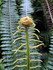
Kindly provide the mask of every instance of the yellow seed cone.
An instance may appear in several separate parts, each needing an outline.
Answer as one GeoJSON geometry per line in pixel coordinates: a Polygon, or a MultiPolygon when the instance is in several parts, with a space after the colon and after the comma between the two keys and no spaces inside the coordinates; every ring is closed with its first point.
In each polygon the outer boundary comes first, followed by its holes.
{"type": "Polygon", "coordinates": [[[25,27],[29,27],[35,24],[34,23],[34,22],[32,18],[30,18],[27,16],[28,17],[21,18],[19,22],[19,23],[25,27]]]}

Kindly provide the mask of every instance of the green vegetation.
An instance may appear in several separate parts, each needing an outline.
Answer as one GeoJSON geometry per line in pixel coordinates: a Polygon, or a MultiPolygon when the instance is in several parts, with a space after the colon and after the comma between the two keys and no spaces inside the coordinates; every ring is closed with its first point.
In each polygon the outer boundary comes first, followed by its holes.
{"type": "Polygon", "coordinates": [[[0,0],[0,5],[2,5],[4,1],[5,0],[0,0]]]}
{"type": "MultiPolygon", "coordinates": [[[[29,7],[33,8],[33,12],[29,13],[30,12],[26,12],[31,15],[34,20],[34,21],[36,25],[35,29],[36,28],[38,29],[33,30],[33,28],[28,30],[24,28],[25,29],[21,28],[21,30],[23,30],[22,29],[26,31],[23,31],[19,31],[19,29],[17,30],[17,28],[19,25],[18,20],[19,22],[20,18],[24,16],[24,13],[25,11],[22,5],[24,4],[23,0],[0,0],[0,58],[4,58],[2,57],[6,58],[4,60],[0,59],[0,70],[13,70],[12,68],[14,68],[14,70],[25,70],[28,68],[28,70],[31,68],[32,70],[36,69],[34,70],[53,70],[53,61],[52,63],[53,59],[53,55],[52,57],[53,53],[53,31],[51,31],[51,35],[49,34],[46,20],[44,14],[43,7],[42,9],[41,1],[39,0],[30,0],[31,6],[29,7]],[[40,37],[41,42],[42,40],[44,44],[45,45],[43,46],[48,48],[49,46],[48,53],[50,54],[46,55],[47,56],[49,57],[45,58],[44,58],[45,56],[40,54],[40,52],[43,54],[42,52],[43,51],[39,49],[40,51],[39,53],[38,51],[38,46],[40,46],[41,48],[42,44],[41,44],[42,42],[39,43],[39,39],[37,42],[35,41],[38,37],[38,40],[40,37]],[[13,52],[12,50],[18,50],[18,48],[22,51],[27,50],[27,52],[21,52],[20,54],[20,51],[13,52]],[[14,44],[13,41],[15,41],[15,39],[19,38],[21,37],[22,39],[16,40],[16,41],[14,44]],[[31,49],[35,52],[34,54],[30,52],[31,49]],[[17,63],[18,58],[19,60],[20,58],[24,61],[18,61],[17,63]],[[41,60],[43,56],[44,60],[44,62],[41,61],[41,60]],[[34,62],[31,61],[30,63],[30,61],[33,57],[34,59],[33,58],[34,62]],[[19,32],[14,35],[13,34],[17,31],[18,31],[19,32]],[[34,46],[34,44],[36,48],[37,46],[37,49],[32,47],[32,46],[34,46]],[[23,39],[22,37],[22,36],[26,36],[26,38],[23,37],[23,39]],[[40,67],[40,66],[42,65],[42,66],[41,68],[37,68],[40,67]],[[29,33],[29,32],[33,34],[32,35],[30,34],[29,33]],[[20,65],[18,66],[16,68],[16,65],[20,65]],[[30,39],[33,39],[31,42],[30,39]],[[24,65],[22,68],[21,65],[24,65]],[[30,45],[31,47],[32,48],[29,48],[30,45]],[[32,55],[30,58],[30,54],[32,55]],[[40,34],[39,32],[40,29],[40,34]],[[21,58],[23,57],[24,59],[21,58]],[[26,57],[27,59],[24,58],[26,57]],[[5,69],[4,68],[5,65],[5,69]],[[35,31],[36,30],[38,31],[35,31]],[[28,44],[25,44],[26,43],[28,44]]],[[[45,48],[44,52],[47,51],[45,48]]],[[[53,0],[49,0],[52,2],[53,2],[53,0]]]]}
{"type": "Polygon", "coordinates": [[[53,0],[48,0],[51,2],[53,2],[53,0]]]}
{"type": "Polygon", "coordinates": [[[26,69],[27,70],[35,69],[42,66],[38,65],[34,65],[36,66],[30,65],[35,63],[33,62],[37,63],[38,62],[43,62],[41,60],[37,58],[37,60],[35,57],[35,59],[31,57],[34,56],[42,55],[36,51],[34,51],[34,49],[37,50],[35,49],[42,45],[43,45],[45,44],[41,41],[39,39],[38,35],[34,33],[29,33],[29,28],[31,30],[35,30],[39,32],[39,30],[33,27],[34,25],[34,23],[32,19],[28,17],[23,17],[25,18],[20,19],[20,23],[18,27],[17,26],[18,30],[18,31],[15,32],[14,35],[18,33],[19,32],[24,32],[26,36],[20,37],[15,39],[13,43],[14,43],[18,40],[21,39],[25,39],[26,42],[19,47],[19,48],[15,50],[11,50],[15,52],[15,53],[20,52],[21,54],[21,52],[25,54],[26,55],[25,58],[24,58],[20,56],[20,58],[14,61],[14,65],[15,63],[19,63],[19,61],[22,61],[27,60],[24,62],[28,61],[27,62],[26,64],[22,63],[21,62],[21,66],[20,64],[14,66],[13,68],[17,68],[15,67],[20,68],[18,67],[22,68],[25,67],[26,69]],[[36,42],[35,46],[31,46],[30,42],[33,43],[30,41],[35,41],[36,42]],[[30,36],[31,35],[36,35],[34,36],[38,39],[35,39],[37,40],[29,38],[30,36]],[[23,47],[23,49],[21,51],[20,49],[23,47]],[[23,29],[21,28],[24,27],[23,29]],[[32,25],[33,25],[33,26],[32,27],[32,25]],[[19,28],[20,28],[20,29],[19,30],[19,28]],[[39,44],[38,45],[38,43],[39,43],[39,44]],[[25,48],[27,49],[24,49],[25,48]],[[25,50],[25,51],[24,52],[24,50],[25,50]],[[32,53],[32,51],[33,51],[33,52],[32,53]]]}
{"type": "Polygon", "coordinates": [[[0,59],[0,70],[4,70],[4,65],[2,61],[2,59],[0,59]]]}

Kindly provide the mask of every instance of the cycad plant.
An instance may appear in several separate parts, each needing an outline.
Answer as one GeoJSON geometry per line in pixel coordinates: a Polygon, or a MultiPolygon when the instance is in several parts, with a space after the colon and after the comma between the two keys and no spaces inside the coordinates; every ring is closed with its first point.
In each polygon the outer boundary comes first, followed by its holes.
{"type": "MultiPolygon", "coordinates": [[[[17,47],[15,46],[19,44],[14,44],[16,45],[12,44],[13,41],[13,32],[17,31],[16,30],[15,26],[16,27],[17,26],[17,22],[15,22],[19,19],[16,19],[17,15],[16,13],[18,12],[15,12],[16,7],[15,4],[16,6],[15,0],[14,1],[12,0],[4,0],[4,5],[3,3],[2,8],[0,8],[1,9],[0,14],[0,30],[1,38],[0,38],[2,42],[0,43],[2,43],[0,47],[1,47],[2,53],[2,57],[4,58],[5,56],[4,62],[3,60],[4,64],[5,70],[12,70],[13,62],[16,57],[15,58],[11,50],[14,48],[15,48],[17,47]],[[12,9],[12,10],[11,11],[11,9],[12,9]],[[2,11],[2,12],[1,13],[1,11],[2,11]]],[[[16,38],[17,34],[16,36],[14,38],[16,38]]],[[[2,1],[3,0],[1,0],[1,1],[2,1]]]]}
{"type": "Polygon", "coordinates": [[[38,47],[45,44],[43,42],[39,40],[39,38],[38,35],[34,33],[30,33],[30,30],[36,30],[36,31],[41,32],[38,29],[34,28],[35,25],[33,20],[30,18],[28,17],[21,18],[19,22],[19,26],[17,28],[19,30],[14,33],[14,35],[20,32],[24,32],[25,33],[25,36],[19,37],[14,40],[13,43],[15,43],[16,41],[20,39],[24,39],[25,40],[25,43],[20,46],[19,46],[19,48],[15,50],[11,50],[14,51],[15,54],[18,52],[21,53],[22,55],[26,55],[24,57],[23,56],[22,57],[20,56],[20,58],[17,58],[17,60],[15,60],[13,64],[17,63],[18,64],[13,67],[13,70],[14,68],[18,68],[19,69],[20,68],[20,70],[21,70],[21,68],[26,68],[22,70],[32,70],[33,69],[33,70],[39,67],[42,67],[40,65],[37,65],[37,63],[36,62],[43,62],[40,60],[39,59],[35,59],[33,58],[34,55],[42,55],[39,53],[38,52],[35,52],[35,50],[38,47]],[[35,39],[32,39],[30,38],[31,36],[30,35],[35,35],[36,38],[36,40],[35,39]],[[34,46],[31,45],[30,42],[33,43],[34,41],[36,42],[36,45],[34,46]],[[36,63],[36,65],[34,65],[34,61],[36,63]],[[22,53],[23,53],[23,54],[22,53]]]}

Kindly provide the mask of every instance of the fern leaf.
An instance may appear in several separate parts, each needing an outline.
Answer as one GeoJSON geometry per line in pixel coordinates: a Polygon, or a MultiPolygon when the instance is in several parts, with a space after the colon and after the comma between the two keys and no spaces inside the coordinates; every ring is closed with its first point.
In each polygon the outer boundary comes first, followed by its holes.
{"type": "Polygon", "coordinates": [[[4,66],[5,66],[5,70],[12,70],[13,63],[12,63],[15,58],[14,55],[11,50],[13,50],[13,47],[15,47],[15,45],[13,45],[13,41],[14,39],[13,39],[13,32],[15,32],[17,29],[14,29],[16,24],[16,23],[14,24],[15,21],[14,20],[15,19],[15,15],[16,13],[14,12],[15,10],[17,8],[15,7],[15,0],[13,1],[12,0],[4,0],[5,3],[3,4],[3,9],[2,9],[2,12],[3,14],[2,14],[2,19],[1,20],[2,20],[2,23],[1,23],[1,33],[3,34],[1,35],[2,45],[1,46],[3,52],[2,52],[2,56],[6,58],[4,59],[4,66]],[[11,10],[11,8],[14,10],[11,10]],[[11,58],[14,58],[14,59],[11,58]],[[13,4],[14,4],[14,5],[13,4]],[[13,14],[14,13],[14,14],[13,14]],[[14,18],[13,18],[14,17],[14,18]],[[14,25],[13,25],[14,24],[14,25]]]}
{"type": "MultiPolygon", "coordinates": [[[[35,55],[42,55],[40,53],[36,53],[34,52],[34,53],[30,52],[31,49],[35,48],[36,49],[38,47],[45,44],[44,43],[42,43],[42,41],[39,41],[39,38],[37,34],[34,34],[34,33],[30,33],[28,31],[29,29],[28,27],[25,27],[25,31],[24,31],[26,33],[26,36],[22,37],[16,38],[13,43],[15,43],[15,41],[21,39],[25,38],[26,42],[25,44],[23,44],[17,49],[16,50],[11,50],[14,51],[15,53],[20,52],[20,53],[22,52],[26,54],[27,58],[23,58],[21,57],[21,58],[15,60],[13,64],[18,62],[19,63],[19,61],[24,61],[27,60],[27,63],[25,65],[15,65],[13,68],[16,68],[16,67],[25,67],[26,66],[27,67],[27,70],[33,69],[33,68],[37,68],[38,66],[35,66],[35,67],[30,67],[30,63],[32,63],[32,62],[43,62],[40,60],[37,59],[35,60],[33,59],[31,60],[30,56],[32,55],[35,54],[35,55]],[[30,41],[35,41],[35,42],[37,41],[37,42],[40,42],[40,44],[39,45],[35,45],[35,46],[30,46],[30,41]],[[38,40],[35,40],[35,39],[29,39],[29,37],[30,35],[35,35],[37,37],[38,40]],[[24,51],[21,49],[23,46],[27,46],[25,48],[26,48],[25,51],[24,51]],[[20,49],[21,49],[21,50],[20,49]],[[26,65],[27,65],[27,66],[26,65]]],[[[19,28],[18,31],[15,32],[16,33],[16,32],[19,32],[19,28]]],[[[21,28],[20,28],[20,31],[21,31],[21,28]]],[[[24,18],[23,18],[24,19],[24,18]]],[[[20,22],[21,22],[21,21],[20,22]]],[[[23,22],[23,21],[22,21],[23,22]]],[[[24,48],[23,48],[24,49],[24,48]]],[[[41,67],[41,66],[40,66],[41,67]]]]}

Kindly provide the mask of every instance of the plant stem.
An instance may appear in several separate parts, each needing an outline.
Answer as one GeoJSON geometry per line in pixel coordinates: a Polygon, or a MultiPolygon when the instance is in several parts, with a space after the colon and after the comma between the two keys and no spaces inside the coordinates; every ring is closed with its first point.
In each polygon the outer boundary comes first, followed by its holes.
{"type": "Polygon", "coordinates": [[[26,26],[26,41],[27,53],[27,70],[30,70],[30,50],[29,43],[29,39],[28,28],[26,26]]]}

